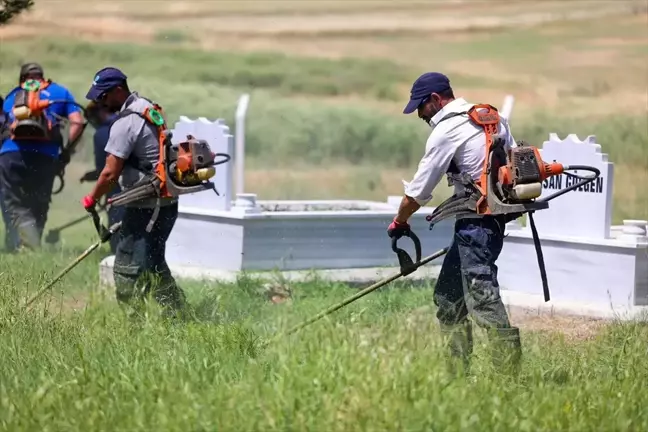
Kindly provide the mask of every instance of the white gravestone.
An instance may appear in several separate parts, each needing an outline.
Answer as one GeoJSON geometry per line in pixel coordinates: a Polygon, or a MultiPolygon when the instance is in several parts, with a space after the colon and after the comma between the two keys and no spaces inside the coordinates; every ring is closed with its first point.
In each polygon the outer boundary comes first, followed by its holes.
{"type": "MultiPolygon", "coordinates": [[[[233,153],[233,136],[229,133],[229,128],[221,118],[213,122],[203,117],[193,120],[181,115],[173,130],[172,144],[177,144],[186,140],[188,134],[198,139],[206,140],[213,153],[225,153],[231,157],[233,153]]],[[[230,211],[232,199],[232,160],[225,163],[216,166],[216,175],[210,179],[214,184],[220,196],[212,191],[203,191],[195,193],[180,195],[179,200],[180,210],[193,209],[230,211]]],[[[217,156],[216,161],[224,159],[217,156]]]]}
{"type": "MultiPolygon", "coordinates": [[[[556,162],[566,165],[586,165],[600,169],[600,177],[588,184],[554,199],[549,202],[549,208],[535,212],[534,219],[540,235],[600,239],[609,238],[612,213],[613,165],[608,159],[608,155],[601,152],[601,146],[595,142],[595,136],[591,135],[582,141],[574,134],[570,134],[562,141],[555,133],[551,133],[548,141],[544,142],[540,151],[542,159],[547,163],[556,162]]],[[[581,181],[563,174],[543,181],[543,197],[547,196],[581,181]]],[[[592,172],[580,170],[568,172],[581,176],[592,176],[592,172]]],[[[530,229],[528,222],[526,229],[530,229]]]]}

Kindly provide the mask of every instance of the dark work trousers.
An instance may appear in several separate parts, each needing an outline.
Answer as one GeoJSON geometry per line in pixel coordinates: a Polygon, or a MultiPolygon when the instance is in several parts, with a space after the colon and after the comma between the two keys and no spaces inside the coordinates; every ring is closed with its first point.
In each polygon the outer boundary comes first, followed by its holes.
{"type": "Polygon", "coordinates": [[[5,251],[9,252],[13,252],[18,246],[18,238],[16,230],[11,221],[11,219],[5,205],[4,201],[2,197],[2,190],[0,185],[0,209],[2,213],[3,222],[5,227],[5,251]]]}
{"type": "Polygon", "coordinates": [[[452,245],[444,260],[435,289],[435,302],[438,307],[437,317],[442,324],[451,325],[463,323],[470,312],[476,323],[481,326],[490,326],[499,328],[510,327],[507,312],[500,297],[496,262],[502,249],[505,222],[492,217],[459,219],[455,224],[455,231],[452,245]]]}
{"type": "Polygon", "coordinates": [[[15,248],[23,246],[32,249],[38,249],[41,244],[41,239],[47,219],[51,198],[53,185],[57,172],[58,161],[49,156],[34,152],[8,152],[0,155],[0,186],[3,209],[14,230],[14,241],[6,244],[15,248]]]}
{"type": "Polygon", "coordinates": [[[152,218],[154,209],[142,208],[124,208],[121,228],[116,252],[113,272],[116,289],[117,300],[123,305],[129,304],[137,311],[142,304],[141,300],[150,295],[162,306],[171,312],[183,308],[185,301],[184,294],[172,276],[165,259],[165,247],[178,215],[178,203],[160,207],[159,213],[151,232],[146,232],[146,228],[152,218]]]}
{"type": "Polygon", "coordinates": [[[491,339],[499,342],[492,347],[499,352],[496,362],[501,365],[504,356],[512,349],[514,355],[507,357],[516,363],[519,359],[519,330],[511,326],[507,312],[501,298],[497,275],[498,269],[496,263],[503,246],[505,221],[503,217],[486,216],[481,218],[465,218],[456,221],[452,245],[444,260],[434,292],[434,302],[438,306],[437,317],[440,323],[442,332],[449,342],[451,354],[462,359],[467,367],[467,358],[472,352],[472,328],[468,318],[469,314],[477,325],[487,330],[491,339]]]}

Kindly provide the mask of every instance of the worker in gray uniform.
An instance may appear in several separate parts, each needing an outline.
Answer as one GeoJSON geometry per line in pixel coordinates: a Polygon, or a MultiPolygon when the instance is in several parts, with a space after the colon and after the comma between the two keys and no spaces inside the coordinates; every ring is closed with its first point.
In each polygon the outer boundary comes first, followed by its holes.
{"type": "MultiPolygon", "coordinates": [[[[169,315],[174,316],[185,307],[184,293],[171,274],[165,258],[165,247],[178,215],[178,198],[163,198],[159,200],[147,198],[125,205],[115,258],[113,272],[116,288],[116,296],[120,304],[132,306],[131,311],[139,311],[149,294],[162,306],[169,315]]],[[[110,192],[121,176],[121,188],[125,191],[132,187],[158,164],[160,157],[160,137],[156,125],[146,113],[155,112],[153,103],[129,89],[126,75],[116,68],[108,67],[97,72],[86,98],[104,106],[117,115],[111,126],[105,150],[107,154],[105,165],[91,193],[81,201],[87,211],[93,210],[100,198],[110,192]]]]}

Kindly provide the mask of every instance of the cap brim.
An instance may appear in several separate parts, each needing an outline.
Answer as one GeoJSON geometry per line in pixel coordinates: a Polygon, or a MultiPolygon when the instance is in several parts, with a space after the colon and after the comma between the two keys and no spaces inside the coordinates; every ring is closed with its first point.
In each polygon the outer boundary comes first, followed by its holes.
{"type": "Polygon", "coordinates": [[[417,110],[418,107],[423,100],[425,98],[419,98],[417,99],[411,99],[406,106],[403,111],[404,114],[408,114],[412,113],[417,110]]]}
{"type": "Polygon", "coordinates": [[[98,89],[97,87],[93,86],[89,89],[89,90],[86,95],[86,99],[93,101],[96,101],[103,92],[105,90],[98,89]]]}

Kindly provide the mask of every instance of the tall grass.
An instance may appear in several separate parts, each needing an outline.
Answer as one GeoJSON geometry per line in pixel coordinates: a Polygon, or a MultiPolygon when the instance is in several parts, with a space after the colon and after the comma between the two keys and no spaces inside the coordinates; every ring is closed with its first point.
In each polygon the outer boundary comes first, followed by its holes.
{"type": "MultiPolygon", "coordinates": [[[[445,371],[430,287],[416,288],[396,283],[351,305],[293,335],[263,349],[260,342],[351,294],[344,286],[315,280],[292,286],[292,300],[279,306],[265,301],[262,284],[246,276],[236,284],[209,285],[183,282],[194,311],[194,319],[173,323],[159,321],[154,314],[142,322],[126,321],[112,301],[91,302],[87,309],[75,312],[53,305],[24,313],[18,308],[25,289],[14,281],[35,279],[33,271],[16,264],[4,271],[0,300],[0,429],[9,431],[36,430],[214,430],[232,431],[275,430],[508,430],[515,431],[602,430],[613,431],[648,429],[646,347],[647,328],[639,324],[613,324],[591,340],[567,340],[557,333],[523,332],[524,358],[521,376],[516,380],[491,369],[483,334],[477,330],[472,379],[453,379],[445,371]]],[[[91,276],[92,266],[75,269],[79,275],[91,276]]]]}

